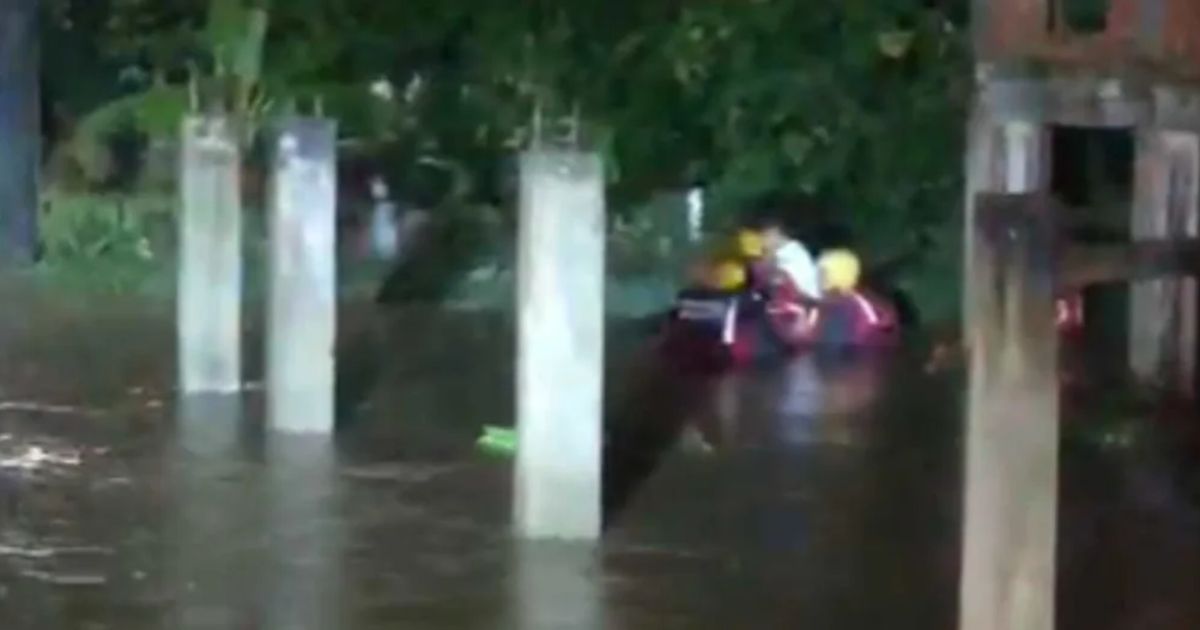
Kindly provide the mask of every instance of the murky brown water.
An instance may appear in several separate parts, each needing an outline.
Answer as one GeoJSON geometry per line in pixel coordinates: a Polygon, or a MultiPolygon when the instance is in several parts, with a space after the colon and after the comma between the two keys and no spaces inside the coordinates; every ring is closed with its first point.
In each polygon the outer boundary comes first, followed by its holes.
{"type": "MultiPolygon", "coordinates": [[[[630,351],[614,349],[608,456],[610,527],[601,549],[518,544],[507,535],[509,462],[479,456],[472,447],[480,425],[510,421],[511,397],[504,324],[428,313],[373,319],[367,310],[347,309],[344,327],[359,334],[343,346],[357,411],[335,444],[263,434],[259,398],[176,401],[171,391],[170,317],[132,304],[67,304],[38,299],[0,326],[0,625],[6,629],[504,629],[954,628],[957,593],[959,480],[959,387],[954,376],[929,377],[905,357],[873,362],[807,358],[707,385],[664,378],[630,351]]],[[[1059,627],[1079,630],[1200,627],[1200,521],[1179,490],[1172,462],[1150,446],[1108,450],[1082,439],[1066,448],[1059,627]]]]}

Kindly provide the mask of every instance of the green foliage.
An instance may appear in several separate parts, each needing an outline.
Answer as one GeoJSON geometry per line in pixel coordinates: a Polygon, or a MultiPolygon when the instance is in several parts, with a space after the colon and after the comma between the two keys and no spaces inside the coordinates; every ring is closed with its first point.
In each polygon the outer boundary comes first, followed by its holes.
{"type": "Polygon", "coordinates": [[[263,51],[268,25],[268,14],[265,8],[249,6],[241,0],[212,0],[210,4],[206,36],[218,74],[230,73],[247,86],[256,84],[261,79],[263,51]]]}
{"type": "Polygon", "coordinates": [[[896,287],[907,294],[920,311],[921,321],[927,325],[939,325],[957,320],[961,312],[962,254],[962,231],[961,222],[951,221],[930,231],[931,242],[919,263],[903,269],[895,280],[896,287]]]}
{"type": "Polygon", "coordinates": [[[163,251],[166,247],[172,214],[172,200],[168,198],[116,196],[81,196],[53,193],[45,196],[41,227],[43,248],[42,268],[55,275],[98,290],[123,292],[138,288],[165,266],[163,251]]]}
{"type": "Polygon", "coordinates": [[[149,239],[155,223],[169,221],[173,200],[162,198],[143,198],[124,196],[72,196],[51,194],[45,200],[41,226],[45,259],[52,262],[75,259],[95,260],[101,258],[119,258],[125,260],[153,261],[158,257],[149,239]]]}
{"type": "Polygon", "coordinates": [[[120,36],[130,36],[129,48],[115,47],[127,55],[140,56],[149,61],[151,82],[143,89],[104,103],[80,118],[62,156],[77,168],[84,181],[93,184],[103,183],[113,175],[112,136],[125,130],[158,141],[174,142],[183,117],[192,107],[219,108],[239,116],[245,123],[245,145],[252,143],[260,123],[269,112],[272,104],[261,87],[262,61],[268,25],[267,10],[240,0],[209,0],[206,27],[190,26],[193,20],[180,15],[167,27],[134,35],[128,32],[143,23],[157,24],[154,13],[139,3],[127,3],[123,8],[114,8],[112,29],[120,36]],[[181,64],[189,70],[188,79],[169,83],[166,78],[169,71],[181,64]],[[196,74],[199,67],[212,67],[211,75],[202,77],[196,74]]]}
{"type": "MultiPolygon", "coordinates": [[[[869,259],[883,259],[908,248],[917,233],[953,234],[961,198],[962,123],[971,76],[966,34],[943,13],[914,0],[848,0],[817,6],[804,0],[755,0],[737,3],[707,0],[683,3],[564,1],[551,3],[383,2],[376,0],[292,0],[267,4],[242,0],[106,1],[102,11],[90,0],[56,0],[79,16],[84,10],[107,14],[90,22],[98,58],[125,60],[152,78],[132,96],[101,106],[80,125],[80,153],[103,166],[99,148],[115,126],[132,125],[147,135],[174,133],[187,80],[177,70],[197,66],[213,77],[234,78],[219,87],[237,112],[257,120],[279,111],[272,103],[323,101],[327,113],[338,118],[345,147],[380,157],[397,192],[437,190],[421,203],[432,208],[505,207],[515,192],[511,153],[532,143],[538,130],[557,136],[575,120],[581,141],[606,155],[613,212],[621,217],[615,247],[654,254],[647,199],[703,180],[708,190],[710,213],[717,222],[734,218],[764,192],[813,198],[829,209],[826,218],[848,227],[869,259]],[[429,177],[455,183],[430,188],[429,177]],[[148,104],[152,94],[171,104],[148,104]]],[[[945,280],[957,265],[956,237],[946,237],[921,270],[905,278],[922,305],[958,301],[945,280]]],[[[653,256],[630,264],[630,270],[658,264],[653,256]]]]}
{"type": "Polygon", "coordinates": [[[125,131],[141,134],[152,140],[173,141],[178,133],[179,123],[187,109],[187,91],[181,87],[158,84],[144,92],[116,99],[100,107],[79,121],[74,133],[60,149],[62,156],[73,164],[86,182],[96,184],[105,182],[113,176],[115,167],[111,139],[115,134],[125,131]]]}

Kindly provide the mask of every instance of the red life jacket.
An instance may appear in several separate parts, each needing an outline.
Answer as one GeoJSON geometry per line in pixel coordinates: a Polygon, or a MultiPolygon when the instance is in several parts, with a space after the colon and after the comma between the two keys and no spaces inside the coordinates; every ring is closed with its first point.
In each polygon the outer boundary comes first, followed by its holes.
{"type": "Polygon", "coordinates": [[[832,294],[825,297],[820,306],[813,311],[808,323],[810,340],[819,343],[843,343],[858,346],[873,346],[891,343],[897,330],[897,316],[890,304],[871,293],[861,289],[848,292],[832,294]],[[835,321],[830,318],[848,318],[842,321],[835,321]],[[831,327],[840,326],[844,327],[840,331],[831,327]]]}
{"type": "Polygon", "coordinates": [[[1062,298],[1056,299],[1056,324],[1059,330],[1070,332],[1079,330],[1083,327],[1084,319],[1082,298],[1077,294],[1062,298]]]}

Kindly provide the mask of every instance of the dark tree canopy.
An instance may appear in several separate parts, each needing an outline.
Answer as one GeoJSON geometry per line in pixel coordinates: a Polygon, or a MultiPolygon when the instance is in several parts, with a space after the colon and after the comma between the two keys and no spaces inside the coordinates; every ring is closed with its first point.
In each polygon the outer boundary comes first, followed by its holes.
{"type": "Polygon", "coordinates": [[[223,78],[218,90],[227,105],[253,120],[265,121],[290,107],[320,105],[339,120],[344,159],[380,165],[398,193],[427,201],[424,205],[493,206],[514,194],[512,154],[530,141],[538,119],[547,133],[558,133],[574,120],[584,141],[607,156],[613,212],[629,216],[656,193],[704,182],[715,216],[734,218],[765,193],[804,199],[823,209],[819,223],[832,224],[884,259],[932,231],[952,235],[960,201],[963,117],[970,76],[963,2],[923,0],[848,0],[816,6],[808,0],[651,2],[628,0],[539,0],[514,4],[458,0],[292,0],[267,3],[242,0],[47,0],[50,77],[82,75],[84,81],[53,81],[53,90],[78,121],[62,153],[88,181],[110,178],[113,161],[103,150],[104,138],[123,128],[169,140],[186,105],[189,77],[223,78]]]}

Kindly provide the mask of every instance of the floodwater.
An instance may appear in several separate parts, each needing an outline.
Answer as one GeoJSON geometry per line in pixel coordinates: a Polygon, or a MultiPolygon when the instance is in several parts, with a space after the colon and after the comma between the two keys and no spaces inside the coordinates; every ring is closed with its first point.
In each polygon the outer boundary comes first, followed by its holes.
{"type": "MultiPolygon", "coordinates": [[[[346,423],[336,443],[268,435],[262,427],[256,326],[248,326],[250,392],[240,399],[174,399],[170,313],[144,306],[35,298],[11,309],[0,331],[0,626],[6,629],[538,629],[723,630],[731,628],[953,629],[956,619],[959,531],[961,374],[925,375],[916,352],[880,359],[814,356],[712,382],[668,378],[644,359],[638,334],[614,330],[607,458],[608,530],[600,548],[519,544],[508,535],[510,462],[481,455],[472,446],[481,425],[511,422],[511,345],[504,322],[418,311],[381,316],[368,307],[347,307],[342,348],[346,423]]],[[[1186,455],[1162,447],[1167,425],[1147,419],[1104,420],[1140,427],[1121,440],[1087,439],[1090,410],[1068,421],[1064,461],[1059,628],[1084,630],[1200,628],[1200,519],[1180,480],[1186,455]]]]}

